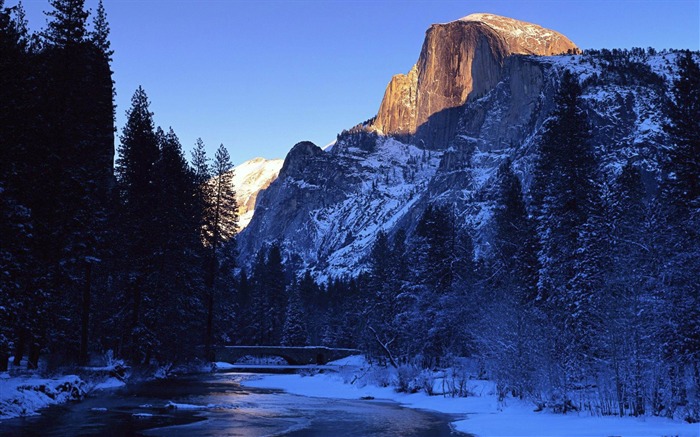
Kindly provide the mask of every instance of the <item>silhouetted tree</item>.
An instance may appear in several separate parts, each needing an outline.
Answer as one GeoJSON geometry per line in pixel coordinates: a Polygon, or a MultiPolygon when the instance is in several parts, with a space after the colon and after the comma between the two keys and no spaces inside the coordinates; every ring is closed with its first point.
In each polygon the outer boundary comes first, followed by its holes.
{"type": "Polygon", "coordinates": [[[233,165],[227,150],[222,143],[217,150],[212,167],[212,179],[208,182],[205,195],[204,230],[204,240],[208,250],[205,271],[205,282],[207,289],[207,318],[205,338],[205,347],[208,352],[211,345],[213,332],[214,302],[214,288],[219,268],[219,252],[223,244],[233,240],[237,232],[238,222],[237,206],[233,184],[233,165]]]}

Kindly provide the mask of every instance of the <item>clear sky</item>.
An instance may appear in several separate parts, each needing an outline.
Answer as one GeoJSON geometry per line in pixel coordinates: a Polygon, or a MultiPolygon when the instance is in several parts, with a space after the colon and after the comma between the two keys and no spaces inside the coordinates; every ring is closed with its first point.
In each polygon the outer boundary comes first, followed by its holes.
{"type": "MultiPolygon", "coordinates": [[[[293,0],[104,0],[111,28],[116,87],[117,127],[120,134],[133,91],[141,84],[149,96],[157,125],[174,128],[188,154],[197,137],[202,137],[211,155],[221,142],[230,150],[235,165],[256,156],[281,159],[297,141],[310,140],[321,147],[335,139],[337,133],[375,115],[391,75],[407,72],[418,58],[426,29],[433,23],[448,22],[476,12],[487,12],[531,22],[563,33],[582,48],[621,48],[640,47],[700,49],[700,0],[593,0],[531,1],[522,0],[456,1],[387,1],[377,0],[315,1],[293,0]]],[[[23,0],[31,28],[35,30],[45,27],[46,19],[42,12],[49,9],[48,0],[23,0]]],[[[98,0],[86,0],[87,6],[94,10],[98,0]]],[[[7,0],[8,7],[16,1],[7,0]]]]}

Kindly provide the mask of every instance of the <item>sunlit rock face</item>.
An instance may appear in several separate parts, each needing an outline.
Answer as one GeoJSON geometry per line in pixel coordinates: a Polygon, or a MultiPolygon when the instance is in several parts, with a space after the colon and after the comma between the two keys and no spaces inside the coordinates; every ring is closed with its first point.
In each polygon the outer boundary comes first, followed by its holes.
{"type": "Polygon", "coordinates": [[[239,230],[244,229],[249,223],[252,218],[258,194],[261,190],[266,189],[277,177],[281,168],[283,163],[283,159],[274,159],[254,158],[239,165],[234,168],[233,184],[236,191],[236,198],[238,206],[239,222],[239,230]]]}
{"type": "Polygon", "coordinates": [[[412,142],[433,149],[442,149],[453,136],[458,116],[452,109],[465,104],[469,98],[480,97],[493,88],[499,81],[505,58],[513,54],[548,56],[577,50],[577,46],[562,34],[530,23],[490,14],[473,14],[458,20],[444,24],[435,24],[428,29],[418,61],[407,75],[395,75],[387,87],[372,129],[386,135],[414,135],[412,142]]]}
{"type": "Polygon", "coordinates": [[[387,87],[378,112],[376,120],[373,126],[383,132],[389,132],[395,135],[411,134],[415,132],[416,124],[417,95],[418,81],[418,72],[417,65],[414,65],[407,75],[401,74],[393,76],[387,87]]]}

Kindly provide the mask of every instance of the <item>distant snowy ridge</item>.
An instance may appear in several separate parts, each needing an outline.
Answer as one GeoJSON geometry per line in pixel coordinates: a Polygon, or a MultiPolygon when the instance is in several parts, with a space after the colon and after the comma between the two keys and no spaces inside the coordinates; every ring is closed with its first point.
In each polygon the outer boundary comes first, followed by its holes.
{"type": "Polygon", "coordinates": [[[249,223],[253,216],[258,193],[269,186],[277,177],[281,168],[283,163],[283,159],[268,159],[257,157],[242,163],[234,168],[233,186],[236,191],[236,200],[238,205],[239,221],[239,230],[244,229],[249,223]]]}

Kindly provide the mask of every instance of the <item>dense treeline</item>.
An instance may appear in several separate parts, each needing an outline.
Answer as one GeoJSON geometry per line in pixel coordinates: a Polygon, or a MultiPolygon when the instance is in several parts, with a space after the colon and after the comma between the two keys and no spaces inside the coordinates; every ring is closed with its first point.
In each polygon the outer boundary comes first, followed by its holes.
{"type": "MultiPolygon", "coordinates": [[[[240,343],[322,344],[361,348],[373,359],[399,368],[399,375],[411,375],[410,369],[468,366],[470,371],[496,380],[500,394],[532,399],[542,406],[557,411],[586,410],[605,415],[659,415],[695,421],[700,420],[700,290],[696,279],[700,268],[700,183],[700,71],[690,52],[678,55],[679,76],[670,93],[665,129],[669,140],[659,186],[652,190],[642,183],[642,171],[631,158],[611,180],[605,176],[591,140],[592,132],[581,98],[582,86],[569,71],[562,74],[555,108],[543,129],[532,182],[526,193],[509,161],[500,166],[489,194],[493,208],[489,253],[476,258],[472,237],[475,232],[460,220],[452,204],[430,204],[409,236],[402,229],[390,235],[380,231],[367,261],[368,270],[352,279],[336,279],[318,286],[309,274],[282,274],[278,246],[261,250],[237,304],[241,314],[250,314],[238,330],[240,343]],[[286,280],[267,283],[272,277],[286,280]]],[[[412,385],[400,380],[401,388],[412,385]]]]}
{"type": "Polygon", "coordinates": [[[102,7],[93,21],[92,32],[86,29],[88,14],[82,9],[76,14],[68,2],[53,1],[47,28],[41,35],[30,35],[21,5],[8,9],[0,1],[0,64],[0,108],[2,123],[0,127],[0,182],[3,206],[2,257],[2,332],[0,342],[0,367],[6,364],[11,341],[17,350],[28,351],[30,362],[35,363],[41,350],[51,344],[79,351],[80,302],[90,260],[100,258],[105,236],[112,174],[113,146],[113,93],[110,66],[110,54],[106,39],[102,7]]]}
{"type": "Polygon", "coordinates": [[[51,0],[47,28],[39,34],[29,34],[21,4],[8,9],[0,0],[0,302],[0,370],[6,369],[12,355],[17,366],[25,358],[29,367],[37,367],[41,354],[54,363],[87,363],[90,357],[109,350],[135,364],[182,360],[196,353],[195,345],[209,345],[219,334],[212,327],[228,316],[231,308],[237,220],[230,157],[222,144],[212,162],[207,158],[200,140],[189,164],[174,131],[155,128],[146,93],[140,88],[135,92],[121,136],[115,170],[113,89],[108,21],[101,1],[90,23],[84,0],[51,0]]]}

